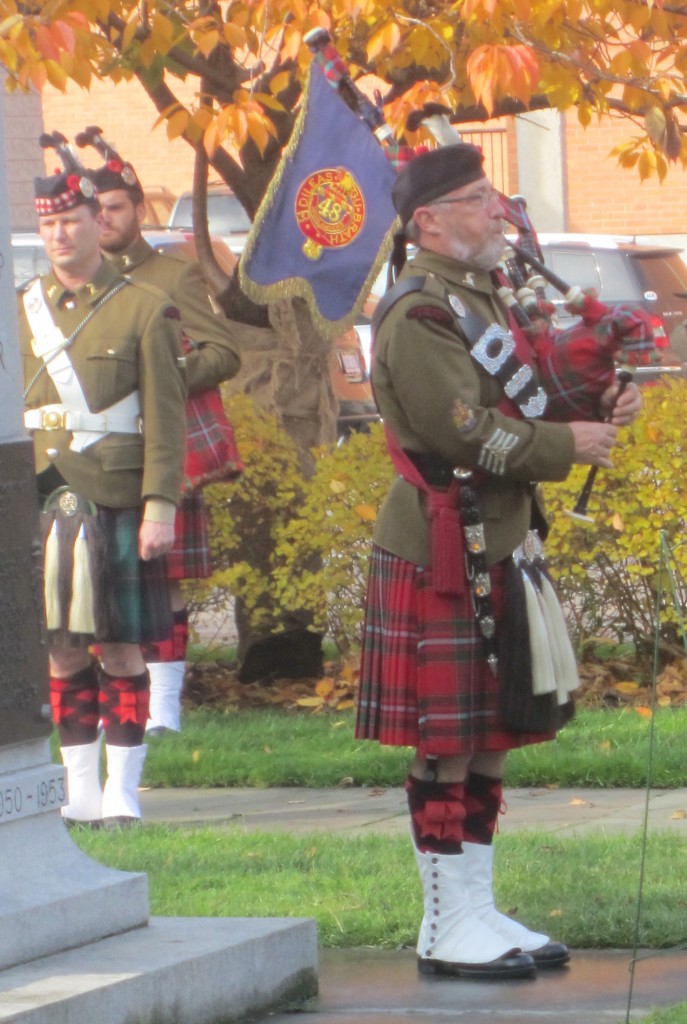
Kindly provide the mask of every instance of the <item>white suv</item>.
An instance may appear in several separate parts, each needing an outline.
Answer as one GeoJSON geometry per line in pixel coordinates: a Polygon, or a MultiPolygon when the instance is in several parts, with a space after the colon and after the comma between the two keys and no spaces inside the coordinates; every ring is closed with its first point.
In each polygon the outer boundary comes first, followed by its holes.
{"type": "MultiPolygon", "coordinates": [[[[243,250],[251,225],[249,216],[233,192],[225,184],[209,184],[207,199],[208,223],[210,234],[221,239],[235,254],[240,255],[243,250]]],[[[193,231],[192,207],[193,194],[190,190],[181,194],[175,204],[169,220],[168,227],[188,231],[193,231]]]]}

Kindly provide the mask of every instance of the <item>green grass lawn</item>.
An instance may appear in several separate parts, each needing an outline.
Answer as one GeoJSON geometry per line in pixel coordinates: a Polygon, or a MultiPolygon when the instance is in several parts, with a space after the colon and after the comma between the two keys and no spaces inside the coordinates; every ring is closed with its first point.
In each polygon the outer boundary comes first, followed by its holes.
{"type": "MultiPolygon", "coordinates": [[[[420,887],[410,843],[407,838],[372,835],[356,838],[319,834],[246,833],[239,824],[216,828],[170,828],[152,825],[120,832],[72,831],[75,840],[92,858],[118,869],[148,872],[152,914],[167,916],[302,916],[316,919],[320,944],[329,947],[371,946],[391,949],[414,946],[422,912],[420,887]]],[[[640,929],[635,938],[641,850],[640,835],[607,836],[600,832],[574,838],[524,831],[497,836],[497,896],[501,909],[576,948],[667,948],[687,940],[687,840],[672,832],[653,832],[648,838],[640,929]]],[[[151,740],[143,783],[150,786],[336,786],[345,778],[350,784],[385,787],[403,784],[411,751],[355,740],[352,713],[320,714],[266,710],[223,712],[201,709],[186,714],[182,733],[151,740]]],[[[544,785],[614,787],[645,787],[652,722],[629,708],[609,711],[583,709],[556,741],[511,752],[505,782],[511,787],[544,785]]],[[[687,709],[658,709],[654,720],[651,784],[658,788],[687,786],[687,709]]],[[[649,1014],[644,1024],[686,1024],[687,1004],[649,1014]]]]}
{"type": "Polygon", "coordinates": [[[643,1024],[685,1024],[687,1021],[687,1002],[683,1002],[671,1008],[656,1011],[641,1019],[643,1024]]]}
{"type": "MultiPolygon", "coordinates": [[[[117,869],[148,872],[152,914],[167,916],[299,916],[316,918],[320,943],[330,947],[370,946],[388,948],[414,946],[422,910],[420,885],[409,838],[374,835],[352,838],[319,833],[301,836],[278,833],[245,833],[240,825],[220,828],[173,828],[149,826],[117,832],[72,831],[76,843],[93,858],[117,869]]],[[[594,835],[568,839],[538,832],[520,832],[496,837],[497,897],[501,909],[577,948],[630,948],[634,945],[641,837],[594,835]]],[[[687,893],[683,884],[687,867],[687,841],[671,832],[653,833],[648,841],[639,947],[662,948],[677,945],[687,939],[687,893]]]]}
{"type": "MultiPolygon", "coordinates": [[[[294,786],[315,787],[339,785],[342,779],[350,779],[353,785],[392,786],[403,784],[411,751],[354,739],[352,713],[322,714],[276,710],[246,710],[225,713],[201,709],[185,714],[182,734],[172,734],[150,741],[143,782],[150,786],[294,786]]],[[[651,722],[631,708],[620,710],[582,710],[554,741],[512,751],[508,758],[506,785],[516,787],[543,785],[640,788],[646,785],[651,722]]],[[[658,709],[655,717],[651,784],[656,787],[679,788],[687,785],[687,758],[684,751],[687,732],[687,708],[658,709]]]]}

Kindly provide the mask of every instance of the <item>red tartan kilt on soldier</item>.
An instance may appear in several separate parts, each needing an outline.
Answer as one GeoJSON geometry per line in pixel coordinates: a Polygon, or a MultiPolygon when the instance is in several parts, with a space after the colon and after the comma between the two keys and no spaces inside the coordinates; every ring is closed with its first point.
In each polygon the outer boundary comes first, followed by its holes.
{"type": "MultiPolygon", "coordinates": [[[[505,730],[499,723],[499,682],[487,665],[483,640],[476,623],[469,587],[459,596],[438,595],[432,585],[432,572],[408,562],[374,545],[371,558],[364,629],[356,736],[389,745],[416,747],[420,756],[452,756],[504,750],[551,739],[550,733],[522,733],[505,730]]],[[[492,605],[498,631],[505,609],[505,563],[490,567],[492,605]]]]}
{"type": "Polygon", "coordinates": [[[208,529],[208,514],[202,491],[183,495],[175,517],[175,535],[174,544],[165,557],[168,578],[172,580],[201,579],[209,577],[212,571],[210,557],[208,529]]]}
{"type": "Polygon", "coordinates": [[[216,386],[189,396],[186,406],[187,422],[186,455],[181,502],[176,514],[174,546],[166,557],[168,575],[171,580],[200,579],[210,577],[212,571],[210,559],[207,510],[202,491],[203,487],[214,482],[230,481],[236,479],[243,469],[231,425],[224,410],[220,390],[216,386]]]}

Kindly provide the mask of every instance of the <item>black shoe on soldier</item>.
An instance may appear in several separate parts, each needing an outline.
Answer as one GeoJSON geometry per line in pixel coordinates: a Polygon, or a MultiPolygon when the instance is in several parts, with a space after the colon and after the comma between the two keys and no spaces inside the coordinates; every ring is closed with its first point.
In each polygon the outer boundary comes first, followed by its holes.
{"type": "Polygon", "coordinates": [[[569,948],[565,944],[558,942],[549,942],[536,950],[527,952],[534,961],[538,968],[556,968],[564,966],[570,961],[571,956],[569,948]]]}
{"type": "Polygon", "coordinates": [[[456,963],[426,958],[418,958],[418,967],[419,973],[425,975],[462,977],[476,979],[499,980],[536,977],[537,966],[531,954],[511,952],[493,961],[482,964],[456,963]]]}

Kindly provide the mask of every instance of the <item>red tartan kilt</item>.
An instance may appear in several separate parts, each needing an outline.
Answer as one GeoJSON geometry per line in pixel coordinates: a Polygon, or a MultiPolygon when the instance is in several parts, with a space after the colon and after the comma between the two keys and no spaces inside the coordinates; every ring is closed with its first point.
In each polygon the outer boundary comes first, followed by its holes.
{"type": "Polygon", "coordinates": [[[210,577],[212,571],[209,548],[207,511],[202,491],[182,497],[175,519],[175,543],[166,556],[167,577],[171,580],[198,579],[210,577]]]}
{"type": "Polygon", "coordinates": [[[191,395],[187,398],[186,407],[187,430],[186,435],[186,453],[182,493],[186,495],[201,489],[211,483],[236,480],[244,468],[237,447],[233,429],[227,417],[219,388],[215,387],[191,395]]]}
{"type": "MultiPolygon", "coordinates": [[[[546,740],[552,736],[517,733],[504,729],[499,723],[499,683],[486,664],[482,638],[476,626],[469,593],[456,598],[437,595],[431,585],[431,570],[425,570],[374,546],[370,565],[363,642],[356,736],[389,745],[416,747],[420,755],[452,756],[504,750],[546,740]]],[[[493,607],[497,622],[504,612],[504,572],[502,563],[490,568],[493,607]]]]}

